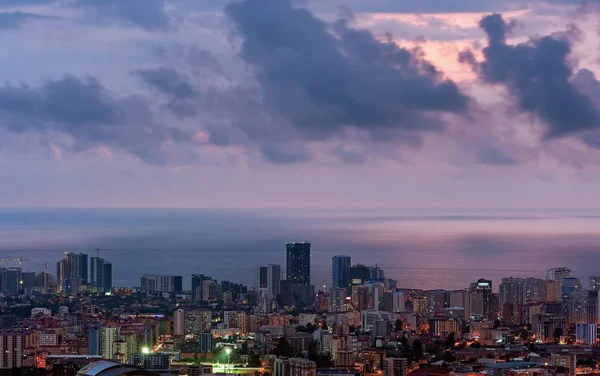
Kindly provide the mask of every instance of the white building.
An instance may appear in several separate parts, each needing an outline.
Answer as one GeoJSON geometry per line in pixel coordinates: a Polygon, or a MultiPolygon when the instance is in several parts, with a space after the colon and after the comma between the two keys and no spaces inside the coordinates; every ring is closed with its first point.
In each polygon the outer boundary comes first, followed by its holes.
{"type": "Polygon", "coordinates": [[[51,310],[46,308],[33,308],[31,311],[31,318],[35,318],[39,316],[51,316],[51,310]]]}
{"type": "Polygon", "coordinates": [[[117,351],[117,348],[115,344],[115,341],[119,340],[120,336],[120,327],[102,327],[101,348],[102,355],[104,359],[113,359],[117,351]]]}

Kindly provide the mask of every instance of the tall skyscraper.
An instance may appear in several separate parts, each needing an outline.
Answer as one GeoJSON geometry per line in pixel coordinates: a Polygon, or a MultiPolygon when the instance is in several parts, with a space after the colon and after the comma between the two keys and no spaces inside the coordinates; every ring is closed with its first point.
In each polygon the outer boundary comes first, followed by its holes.
{"type": "Polygon", "coordinates": [[[257,267],[256,271],[255,282],[254,287],[256,291],[261,288],[267,288],[268,280],[268,267],[262,266],[258,267],[257,267]]]}
{"type": "Polygon", "coordinates": [[[267,266],[267,289],[269,290],[270,298],[275,299],[280,292],[281,272],[281,266],[279,265],[271,264],[267,266]]]}
{"type": "Polygon", "coordinates": [[[492,281],[484,279],[478,279],[477,282],[472,282],[470,288],[471,296],[473,300],[478,302],[481,307],[481,312],[476,312],[481,314],[484,318],[492,319],[493,312],[492,285],[492,281]]]}
{"type": "Polygon", "coordinates": [[[191,288],[192,294],[194,299],[198,300],[202,300],[202,294],[203,282],[206,280],[210,280],[211,278],[202,274],[193,274],[191,278],[191,288]]]}
{"type": "Polygon", "coordinates": [[[301,285],[310,285],[310,279],[311,275],[310,270],[310,252],[311,244],[307,242],[286,243],[286,258],[287,264],[286,266],[287,278],[292,284],[301,285]]]}
{"type": "Polygon", "coordinates": [[[57,263],[57,276],[59,289],[60,288],[65,285],[65,280],[72,280],[69,285],[88,285],[88,254],[65,253],[65,258],[57,263]]]}
{"type": "Polygon", "coordinates": [[[332,258],[332,288],[349,288],[351,285],[350,271],[351,265],[351,257],[339,255],[332,258]]]}
{"type": "Polygon", "coordinates": [[[98,257],[91,257],[91,268],[90,285],[99,293],[103,293],[110,292],[112,288],[112,264],[102,258],[98,257]]]}

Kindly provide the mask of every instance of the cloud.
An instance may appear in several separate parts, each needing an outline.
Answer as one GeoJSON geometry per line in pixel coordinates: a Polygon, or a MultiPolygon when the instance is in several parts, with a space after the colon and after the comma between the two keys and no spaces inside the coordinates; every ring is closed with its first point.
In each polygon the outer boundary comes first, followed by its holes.
{"type": "Polygon", "coordinates": [[[380,131],[401,138],[414,139],[415,135],[430,131],[442,131],[445,126],[438,116],[443,113],[463,115],[468,113],[470,100],[453,82],[444,78],[437,68],[422,58],[420,51],[401,48],[390,40],[380,41],[369,31],[350,27],[347,20],[340,20],[332,25],[317,18],[307,9],[291,7],[290,0],[245,0],[227,6],[226,13],[233,22],[242,41],[241,56],[256,72],[256,77],[264,96],[264,103],[274,114],[286,120],[308,140],[322,140],[351,128],[375,134],[380,131]]]}
{"type": "Polygon", "coordinates": [[[504,85],[515,99],[519,110],[537,115],[547,126],[546,137],[555,138],[598,128],[600,124],[600,110],[594,106],[591,100],[572,83],[573,69],[569,61],[571,50],[571,39],[576,32],[575,30],[530,39],[528,42],[512,45],[507,43],[506,39],[512,25],[506,22],[500,14],[492,14],[480,20],[480,26],[487,34],[488,45],[483,49],[484,61],[478,63],[470,51],[462,52],[461,61],[470,63],[474,69],[485,82],[504,85]]]}
{"type": "MultiPolygon", "coordinates": [[[[422,0],[371,0],[367,1],[361,0],[339,0],[335,1],[327,0],[309,0],[310,6],[316,9],[331,10],[341,5],[348,6],[357,12],[380,13],[460,13],[489,12],[493,11],[500,12],[515,10],[527,9],[532,6],[531,1],[527,0],[422,0]]],[[[538,3],[547,3],[561,5],[565,4],[576,5],[584,1],[562,0],[539,0],[538,3]]]]}
{"type": "Polygon", "coordinates": [[[488,146],[486,147],[481,147],[478,152],[477,157],[477,161],[482,164],[490,165],[505,166],[515,166],[518,164],[516,160],[507,155],[504,151],[495,147],[488,146]]]}
{"type": "Polygon", "coordinates": [[[350,150],[340,146],[339,146],[332,149],[332,152],[340,158],[345,164],[352,165],[364,164],[367,160],[365,154],[358,151],[350,150]]]}
{"type": "Polygon", "coordinates": [[[61,146],[70,151],[77,152],[91,149],[101,146],[116,148],[151,164],[164,164],[168,160],[163,152],[163,146],[167,141],[184,142],[188,141],[188,135],[180,129],[165,126],[156,122],[149,105],[144,98],[135,96],[117,97],[100,84],[98,80],[92,77],[82,79],[71,76],[66,76],[57,80],[47,80],[37,87],[7,85],[0,87],[0,118],[6,130],[13,133],[36,132],[47,137],[49,143],[55,139],[62,140],[62,136],[67,136],[69,140],[62,142],[61,146]]]}
{"type": "Polygon", "coordinates": [[[17,27],[29,20],[36,19],[42,19],[46,18],[46,17],[35,14],[17,11],[15,12],[0,12],[0,29],[7,29],[17,27]]]}
{"type": "Polygon", "coordinates": [[[165,31],[169,30],[170,26],[170,20],[166,12],[164,0],[79,0],[75,2],[75,6],[87,9],[93,18],[101,17],[104,22],[119,22],[140,27],[150,32],[165,31]]]}
{"type": "Polygon", "coordinates": [[[265,144],[260,149],[261,154],[269,161],[276,164],[291,164],[295,163],[306,162],[311,159],[311,155],[308,149],[303,146],[297,146],[291,149],[287,146],[274,144],[265,144]]]}

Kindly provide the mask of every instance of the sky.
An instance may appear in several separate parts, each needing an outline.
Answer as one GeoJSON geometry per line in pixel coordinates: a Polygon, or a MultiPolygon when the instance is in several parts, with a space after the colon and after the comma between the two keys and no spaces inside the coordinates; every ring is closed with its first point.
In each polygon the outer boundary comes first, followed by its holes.
{"type": "Polygon", "coordinates": [[[261,209],[382,209],[402,207],[521,208],[598,208],[600,145],[600,1],[550,0],[240,0],[0,0],[0,196],[1,207],[175,207],[261,209]]]}

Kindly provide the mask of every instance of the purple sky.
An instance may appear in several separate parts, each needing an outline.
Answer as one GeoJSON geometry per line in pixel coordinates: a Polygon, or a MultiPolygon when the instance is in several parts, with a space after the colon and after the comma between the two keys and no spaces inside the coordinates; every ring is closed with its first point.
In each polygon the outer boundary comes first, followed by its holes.
{"type": "Polygon", "coordinates": [[[244,0],[230,4],[216,0],[0,0],[0,137],[0,206],[61,207],[343,208],[382,210],[391,207],[597,208],[600,153],[600,48],[599,1],[443,0],[244,0]]]}

